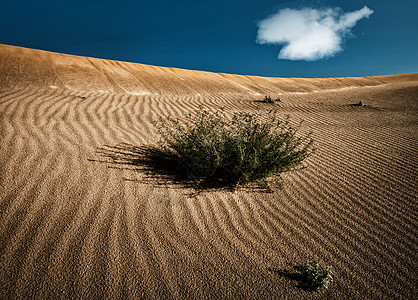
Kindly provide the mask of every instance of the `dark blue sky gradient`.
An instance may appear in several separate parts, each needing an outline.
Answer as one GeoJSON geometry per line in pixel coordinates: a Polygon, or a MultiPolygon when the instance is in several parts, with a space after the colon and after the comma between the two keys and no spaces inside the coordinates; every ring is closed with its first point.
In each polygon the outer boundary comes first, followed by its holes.
{"type": "Polygon", "coordinates": [[[0,43],[71,54],[165,66],[238,74],[283,77],[331,77],[380,75],[418,72],[418,0],[390,1],[386,0],[296,1],[241,0],[181,1],[164,1],[160,0],[136,1],[121,0],[117,1],[43,1],[15,0],[2,3],[0,13],[0,43]],[[314,8],[339,7],[346,12],[361,9],[365,4],[375,12],[369,18],[360,20],[352,30],[353,36],[344,42],[344,51],[330,58],[313,62],[281,60],[277,58],[281,45],[261,45],[256,43],[257,22],[285,7],[294,8],[310,7],[314,8]]]}

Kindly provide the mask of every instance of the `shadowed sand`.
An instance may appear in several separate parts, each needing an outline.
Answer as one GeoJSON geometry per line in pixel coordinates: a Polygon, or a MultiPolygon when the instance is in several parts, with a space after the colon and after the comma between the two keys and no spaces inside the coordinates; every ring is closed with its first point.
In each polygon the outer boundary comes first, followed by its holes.
{"type": "Polygon", "coordinates": [[[210,73],[67,55],[4,45],[0,46],[0,299],[54,299],[58,298],[85,299],[194,298],[301,299],[314,298],[341,299],[414,299],[417,294],[417,252],[418,74],[355,78],[302,79],[298,78],[270,78],[210,73]],[[159,137],[151,123],[162,116],[183,117],[200,106],[213,110],[224,108],[227,114],[239,111],[267,112],[275,108],[283,117],[289,114],[294,122],[304,119],[304,129],[313,131],[316,151],[306,162],[307,169],[284,175],[284,188],[272,194],[244,188],[235,192],[214,189],[195,194],[193,188],[146,174],[133,164],[113,162],[100,155],[100,149],[114,149],[118,145],[138,146],[155,144],[159,137]],[[322,294],[313,293],[300,287],[292,268],[315,256],[335,269],[335,283],[322,294]],[[279,96],[283,101],[274,105],[260,103],[264,95],[279,96]],[[361,107],[352,105],[360,101],[367,105],[361,107]]]}

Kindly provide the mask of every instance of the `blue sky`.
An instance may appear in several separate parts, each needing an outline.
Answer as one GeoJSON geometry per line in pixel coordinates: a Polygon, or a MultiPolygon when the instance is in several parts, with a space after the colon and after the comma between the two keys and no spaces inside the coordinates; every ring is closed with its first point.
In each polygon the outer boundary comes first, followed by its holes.
{"type": "MultiPolygon", "coordinates": [[[[390,1],[386,0],[294,1],[242,0],[180,1],[146,0],[92,1],[67,0],[43,1],[15,0],[2,2],[0,13],[0,43],[78,55],[164,66],[238,74],[283,77],[331,77],[380,75],[418,72],[418,0],[390,1]],[[340,35],[339,51],[319,58],[295,54],[283,55],[282,49],[291,42],[271,43],[269,39],[256,43],[262,21],[281,13],[277,30],[285,35],[296,27],[284,17],[284,12],[294,12],[303,17],[307,7],[314,12],[334,16],[336,21],[341,20],[344,14],[361,10],[365,6],[373,12],[362,18],[340,35]]],[[[322,44],[322,34],[310,40],[322,44]]],[[[299,44],[306,45],[303,39],[299,44]]],[[[273,36],[276,29],[272,27],[273,36]]]]}

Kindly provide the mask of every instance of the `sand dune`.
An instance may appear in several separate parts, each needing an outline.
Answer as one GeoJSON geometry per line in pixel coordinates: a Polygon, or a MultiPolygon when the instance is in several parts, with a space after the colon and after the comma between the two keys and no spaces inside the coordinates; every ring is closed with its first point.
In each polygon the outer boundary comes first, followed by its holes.
{"type": "Polygon", "coordinates": [[[416,284],[417,272],[418,74],[353,78],[302,79],[298,78],[269,78],[210,73],[67,55],[4,45],[0,45],[0,274],[0,299],[112,298],[145,299],[171,298],[288,299],[324,298],[331,299],[415,299],[417,292],[416,284]],[[106,146],[155,144],[159,137],[151,122],[168,115],[182,117],[200,106],[215,110],[223,107],[228,114],[237,111],[253,111],[266,112],[274,108],[283,116],[290,114],[293,121],[305,120],[304,128],[312,131],[317,151],[308,160],[306,169],[284,175],[284,188],[271,194],[244,188],[235,192],[211,190],[196,194],[193,188],[148,177],[131,165],[110,163],[97,151],[106,146]],[[292,273],[294,266],[314,256],[335,268],[335,281],[328,291],[318,294],[300,288],[292,273]],[[257,101],[267,94],[280,96],[283,101],[272,106],[257,101]],[[367,105],[362,107],[351,106],[361,100],[367,105]]]}

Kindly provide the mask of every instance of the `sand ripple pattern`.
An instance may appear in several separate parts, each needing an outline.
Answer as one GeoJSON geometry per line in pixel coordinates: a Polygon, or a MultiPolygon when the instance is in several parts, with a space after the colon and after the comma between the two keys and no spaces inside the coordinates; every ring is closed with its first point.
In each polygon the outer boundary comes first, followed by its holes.
{"type": "Polygon", "coordinates": [[[1,45],[0,80],[0,299],[306,299],[318,296],[297,286],[298,282],[282,272],[316,255],[335,268],[335,283],[325,294],[326,299],[414,299],[416,293],[418,203],[417,199],[418,157],[417,109],[418,76],[328,79],[324,80],[259,78],[164,68],[68,56],[1,45]],[[275,108],[282,117],[290,114],[293,122],[304,120],[303,129],[312,130],[317,150],[308,160],[306,169],[284,175],[284,188],[271,195],[247,187],[236,192],[210,190],[199,193],[180,184],[144,180],[144,174],[133,165],[112,163],[99,155],[97,150],[106,145],[153,145],[159,140],[152,122],[163,116],[183,117],[200,106],[215,110],[223,108],[228,114],[238,111],[258,111],[261,115],[275,108]],[[258,102],[266,92],[279,94],[283,101],[272,106],[258,102]],[[360,100],[368,104],[362,108],[350,105],[360,100]]]}

